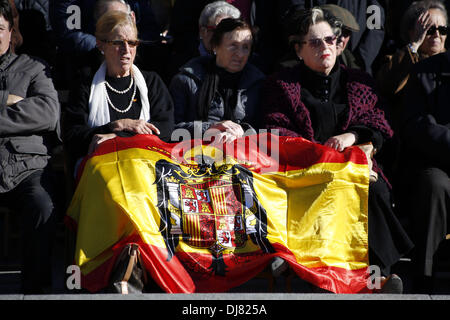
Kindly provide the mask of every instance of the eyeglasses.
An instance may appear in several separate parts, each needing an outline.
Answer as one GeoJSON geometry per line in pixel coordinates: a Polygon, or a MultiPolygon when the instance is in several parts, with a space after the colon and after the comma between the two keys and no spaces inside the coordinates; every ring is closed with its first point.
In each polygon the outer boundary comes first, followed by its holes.
{"type": "Polygon", "coordinates": [[[207,25],[202,27],[205,28],[207,32],[213,32],[216,28],[216,26],[207,25]]]}
{"type": "Polygon", "coordinates": [[[435,27],[437,26],[433,26],[429,28],[427,32],[427,35],[433,35],[437,32],[435,31],[439,31],[439,34],[442,35],[447,35],[448,31],[448,27],[446,26],[441,26],[435,27]]]}
{"type": "Polygon", "coordinates": [[[112,45],[118,47],[125,47],[126,42],[127,43],[129,47],[133,48],[139,45],[140,44],[140,40],[103,40],[101,41],[112,45]]]}
{"type": "Polygon", "coordinates": [[[335,44],[337,38],[334,34],[333,36],[327,36],[323,38],[318,38],[310,39],[306,41],[303,41],[300,43],[304,44],[308,43],[312,48],[318,48],[322,45],[322,41],[324,41],[326,45],[328,45],[330,46],[335,44]]]}

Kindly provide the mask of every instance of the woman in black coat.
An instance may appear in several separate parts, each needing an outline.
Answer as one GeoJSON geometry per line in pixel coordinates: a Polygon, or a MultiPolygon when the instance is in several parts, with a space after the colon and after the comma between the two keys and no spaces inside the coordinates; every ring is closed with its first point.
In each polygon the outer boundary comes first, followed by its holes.
{"type": "Polygon", "coordinates": [[[446,52],[426,59],[416,65],[410,77],[406,91],[404,105],[405,109],[402,136],[405,149],[403,153],[405,200],[412,223],[412,231],[416,247],[415,262],[416,272],[420,279],[418,290],[428,290],[426,283],[430,281],[433,273],[433,259],[439,245],[450,231],[449,225],[450,203],[450,110],[449,106],[450,96],[450,53],[446,52]]]}
{"type": "Polygon", "coordinates": [[[72,161],[79,159],[89,153],[93,152],[102,142],[116,137],[137,134],[157,134],[162,140],[169,141],[174,126],[173,115],[173,103],[168,90],[159,76],[153,72],[140,71],[133,63],[136,55],[136,50],[139,43],[135,21],[125,12],[113,11],[104,15],[98,21],[96,30],[97,46],[104,56],[105,60],[95,74],[88,75],[71,93],[68,105],[64,113],[63,122],[63,139],[67,150],[72,161]]]}
{"type": "MultiPolygon", "coordinates": [[[[267,129],[276,129],[281,136],[300,137],[342,152],[346,148],[357,144],[372,143],[375,149],[380,150],[386,140],[392,137],[393,133],[381,109],[382,105],[374,87],[374,81],[369,75],[362,71],[348,68],[337,63],[337,53],[336,40],[340,33],[340,22],[326,11],[317,6],[309,10],[299,11],[291,16],[292,24],[297,26],[289,38],[300,61],[297,66],[283,70],[268,78],[264,86],[262,104],[263,126],[267,129]]],[[[369,186],[368,209],[368,224],[369,264],[379,266],[382,274],[388,276],[393,265],[413,247],[411,242],[391,207],[391,193],[381,169],[377,165],[375,169],[380,177],[369,186]]],[[[394,276],[387,279],[395,279],[385,290],[391,286],[392,292],[401,293],[400,278],[394,276]]]]}

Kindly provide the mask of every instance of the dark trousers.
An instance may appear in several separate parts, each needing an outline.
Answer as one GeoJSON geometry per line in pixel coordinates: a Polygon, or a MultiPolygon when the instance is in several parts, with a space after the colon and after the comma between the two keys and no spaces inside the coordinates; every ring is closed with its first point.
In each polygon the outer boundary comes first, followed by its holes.
{"type": "Polygon", "coordinates": [[[434,255],[438,248],[440,243],[444,240],[446,235],[450,232],[449,224],[450,206],[450,179],[447,173],[440,169],[436,168],[428,168],[418,171],[414,176],[414,181],[410,181],[410,185],[414,186],[411,190],[409,201],[414,233],[413,236],[416,247],[416,271],[419,275],[432,276],[434,255]]]}
{"type": "Polygon", "coordinates": [[[392,198],[390,190],[383,178],[379,177],[378,181],[370,184],[369,188],[368,211],[368,231],[369,253],[369,263],[372,265],[378,265],[384,275],[388,275],[392,266],[399,261],[400,258],[408,253],[414,246],[408,235],[394,213],[392,205],[392,198]]]}
{"type": "Polygon", "coordinates": [[[51,286],[51,278],[52,244],[54,239],[56,212],[54,202],[54,193],[52,179],[49,172],[41,170],[35,172],[25,179],[11,191],[4,193],[0,193],[0,203],[10,208],[14,214],[19,214],[23,245],[23,261],[22,280],[23,292],[27,294],[35,294],[42,293],[43,288],[51,286]]]}

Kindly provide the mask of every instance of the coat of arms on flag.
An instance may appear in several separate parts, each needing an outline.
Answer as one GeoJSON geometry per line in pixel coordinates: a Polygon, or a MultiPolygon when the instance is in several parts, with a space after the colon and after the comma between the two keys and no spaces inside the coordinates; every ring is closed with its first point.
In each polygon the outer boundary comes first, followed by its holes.
{"type": "Polygon", "coordinates": [[[266,238],[267,232],[267,213],[260,203],[252,185],[252,175],[250,171],[238,164],[225,164],[218,166],[206,163],[199,166],[180,166],[164,160],[160,160],[155,164],[156,176],[156,181],[158,188],[158,207],[161,217],[161,224],[160,229],[169,250],[169,260],[180,240],[194,248],[207,248],[215,258],[221,257],[223,251],[244,247],[248,235],[266,252],[273,252],[274,250],[266,238]]]}

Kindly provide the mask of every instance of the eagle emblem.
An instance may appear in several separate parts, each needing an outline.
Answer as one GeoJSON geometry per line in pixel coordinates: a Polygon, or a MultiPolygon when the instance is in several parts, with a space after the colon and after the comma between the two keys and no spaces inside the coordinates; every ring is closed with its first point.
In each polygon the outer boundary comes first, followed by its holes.
{"type": "Polygon", "coordinates": [[[222,257],[224,251],[243,247],[249,239],[267,253],[275,251],[267,238],[267,213],[259,201],[253,187],[253,177],[251,171],[241,165],[234,163],[219,164],[209,162],[198,164],[177,164],[164,160],[160,160],[155,164],[158,199],[158,208],[160,216],[160,231],[165,241],[168,252],[168,261],[175,255],[175,249],[181,240],[193,248],[207,249],[212,253],[213,259],[212,269],[219,275],[225,275],[226,269],[222,257]]]}

